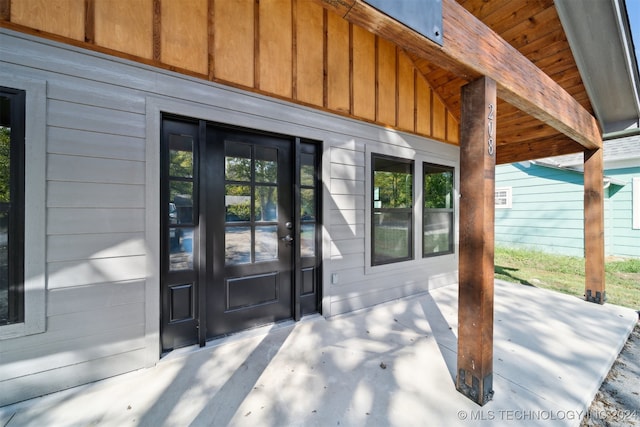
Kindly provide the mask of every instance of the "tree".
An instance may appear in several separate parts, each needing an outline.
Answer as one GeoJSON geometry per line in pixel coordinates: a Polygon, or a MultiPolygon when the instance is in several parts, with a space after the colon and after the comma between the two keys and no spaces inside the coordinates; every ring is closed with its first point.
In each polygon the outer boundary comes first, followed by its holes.
{"type": "Polygon", "coordinates": [[[10,203],[10,164],[11,132],[10,128],[0,126],[0,202],[5,203],[10,203]]]}

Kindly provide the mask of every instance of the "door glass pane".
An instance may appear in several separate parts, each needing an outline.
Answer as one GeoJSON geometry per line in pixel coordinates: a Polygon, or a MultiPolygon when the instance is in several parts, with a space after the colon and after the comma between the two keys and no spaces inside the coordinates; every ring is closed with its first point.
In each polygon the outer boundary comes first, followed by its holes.
{"type": "Polygon", "coordinates": [[[315,220],[315,214],[316,210],[315,205],[315,189],[300,189],[301,216],[301,220],[306,221],[315,220]]]}
{"type": "Polygon", "coordinates": [[[278,255],[278,245],[277,226],[273,225],[268,226],[257,226],[255,229],[255,261],[257,262],[277,259],[278,255]]]}
{"type": "Polygon", "coordinates": [[[301,185],[306,186],[315,186],[315,168],[315,164],[314,155],[310,154],[301,154],[301,166],[300,175],[301,185]]]}
{"type": "Polygon", "coordinates": [[[9,317],[9,306],[8,302],[9,292],[9,278],[8,245],[8,215],[5,211],[0,214],[0,324],[6,323],[9,317]]]}
{"type": "Polygon", "coordinates": [[[256,185],[255,190],[255,196],[254,200],[255,204],[255,220],[260,222],[271,221],[278,221],[278,201],[277,188],[273,186],[256,185]]]}
{"type": "Polygon", "coordinates": [[[300,248],[302,257],[315,257],[315,224],[302,224],[301,228],[300,241],[300,248]]]}
{"type": "Polygon", "coordinates": [[[184,181],[170,181],[169,217],[169,225],[180,224],[193,224],[193,183],[184,181]]]}
{"type": "Polygon", "coordinates": [[[255,181],[263,183],[276,183],[277,179],[277,149],[257,146],[255,148],[256,155],[255,168],[255,181]]]}
{"type": "Polygon", "coordinates": [[[225,142],[225,179],[228,181],[235,181],[250,182],[252,169],[251,164],[251,147],[250,145],[229,141],[225,142]]]}
{"type": "Polygon", "coordinates": [[[245,226],[233,226],[225,228],[225,261],[226,265],[237,264],[251,263],[251,245],[252,241],[251,236],[251,227],[245,226]]]}
{"type": "Polygon", "coordinates": [[[226,222],[251,221],[251,193],[250,186],[243,185],[227,184],[225,187],[225,196],[226,222]]]}
{"type": "Polygon", "coordinates": [[[193,177],[193,138],[190,136],[173,134],[169,136],[169,175],[173,177],[180,177],[189,178],[193,177]]]}
{"type": "Polygon", "coordinates": [[[171,271],[182,270],[189,270],[193,268],[193,244],[194,228],[179,228],[169,227],[169,267],[171,271]]]}

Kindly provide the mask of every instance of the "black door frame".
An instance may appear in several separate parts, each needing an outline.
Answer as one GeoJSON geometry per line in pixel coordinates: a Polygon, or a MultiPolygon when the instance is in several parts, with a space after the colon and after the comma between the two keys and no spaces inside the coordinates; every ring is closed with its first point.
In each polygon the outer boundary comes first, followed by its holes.
{"type": "MultiPolygon", "coordinates": [[[[198,217],[206,216],[213,208],[209,203],[202,203],[204,199],[200,194],[202,182],[224,182],[224,170],[212,168],[204,158],[208,142],[207,129],[212,127],[232,131],[244,132],[290,140],[293,155],[289,166],[293,180],[291,205],[295,248],[291,261],[291,288],[292,297],[291,318],[296,321],[306,314],[321,313],[322,283],[322,184],[320,171],[322,162],[322,142],[307,139],[198,119],[163,113],[161,137],[165,138],[164,124],[166,120],[190,124],[193,130],[197,124],[197,142],[194,146],[194,198],[193,202],[194,216],[194,236],[193,259],[193,274],[194,288],[193,303],[194,317],[187,329],[195,327],[197,330],[194,341],[180,346],[198,343],[201,347],[205,345],[206,341],[216,337],[208,336],[206,328],[207,304],[207,279],[213,276],[211,269],[221,267],[206,259],[211,259],[214,243],[207,240],[207,221],[198,221],[198,217]],[[302,221],[300,209],[301,203],[301,159],[304,152],[308,156],[304,159],[309,162],[309,153],[313,154],[315,222],[314,231],[315,259],[301,258],[300,242],[302,221]],[[312,293],[303,294],[303,262],[306,267],[304,280],[313,281],[312,285],[305,285],[306,289],[313,289],[312,293]],[[197,244],[205,241],[204,245],[197,244]]],[[[168,146],[164,139],[161,143],[161,183],[160,187],[161,217],[160,279],[161,283],[160,302],[161,311],[160,322],[161,342],[168,326],[166,322],[168,306],[165,284],[169,274],[168,267],[169,258],[168,239],[169,222],[167,213],[168,201],[168,146]]],[[[164,342],[160,351],[167,351],[173,348],[164,348],[164,342]]],[[[224,238],[217,235],[214,239],[224,238]]]]}

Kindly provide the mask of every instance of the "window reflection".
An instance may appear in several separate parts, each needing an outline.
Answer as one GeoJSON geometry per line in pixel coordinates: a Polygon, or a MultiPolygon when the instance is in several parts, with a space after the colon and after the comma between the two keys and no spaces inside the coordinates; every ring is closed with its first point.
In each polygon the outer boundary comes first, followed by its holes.
{"type": "Polygon", "coordinates": [[[372,181],[372,237],[373,241],[371,258],[373,265],[384,264],[407,260],[413,257],[412,227],[413,223],[413,162],[409,160],[377,155],[372,155],[373,172],[372,181]]]}
{"type": "Polygon", "coordinates": [[[301,257],[315,257],[315,224],[304,224],[301,226],[300,243],[301,257]]]}
{"type": "Polygon", "coordinates": [[[454,253],[454,217],[454,168],[426,163],[423,166],[424,175],[423,184],[424,189],[423,224],[423,257],[433,256],[441,254],[454,253]]]}
{"type": "Polygon", "coordinates": [[[237,222],[242,221],[246,222],[251,220],[251,194],[250,186],[244,185],[227,184],[225,187],[225,198],[226,216],[225,220],[228,222],[237,222]]]}
{"type": "Polygon", "coordinates": [[[250,263],[251,261],[251,246],[252,242],[251,235],[251,227],[245,226],[233,226],[225,228],[225,263],[228,265],[250,263]]]}
{"type": "Polygon", "coordinates": [[[278,221],[278,199],[277,188],[274,186],[264,186],[260,185],[255,187],[255,213],[256,221],[278,221]]]}
{"type": "Polygon", "coordinates": [[[191,136],[170,134],[169,139],[169,175],[172,177],[193,178],[193,139],[191,136]]]}
{"type": "Polygon", "coordinates": [[[300,189],[301,216],[301,220],[306,221],[315,220],[315,214],[316,210],[315,201],[315,189],[300,189]]]}
{"type": "Polygon", "coordinates": [[[170,224],[194,224],[193,213],[193,183],[186,181],[176,181],[172,180],[169,185],[170,187],[170,197],[169,214],[170,224]]]}
{"type": "Polygon", "coordinates": [[[193,246],[194,228],[182,228],[170,227],[169,230],[169,260],[170,258],[169,267],[171,271],[184,270],[189,270],[193,268],[193,246]]]}
{"type": "Polygon", "coordinates": [[[277,226],[273,225],[271,226],[259,226],[255,227],[255,262],[274,260],[278,258],[278,245],[277,226]]]}
{"type": "Polygon", "coordinates": [[[225,144],[225,179],[228,181],[250,182],[252,170],[251,167],[251,146],[246,144],[227,141],[225,144]]]}
{"type": "Polygon", "coordinates": [[[262,183],[277,183],[277,150],[274,148],[256,146],[255,149],[256,153],[255,170],[255,181],[262,183]]]}

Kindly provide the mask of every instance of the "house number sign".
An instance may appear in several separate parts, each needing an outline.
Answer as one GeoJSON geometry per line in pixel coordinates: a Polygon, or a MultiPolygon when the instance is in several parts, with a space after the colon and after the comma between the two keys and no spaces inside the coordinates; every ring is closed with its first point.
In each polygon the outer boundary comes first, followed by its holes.
{"type": "Polygon", "coordinates": [[[490,103],[488,106],[489,111],[487,119],[488,119],[487,125],[488,139],[488,152],[489,156],[493,156],[495,151],[494,144],[494,127],[495,107],[493,103],[490,103]]]}

